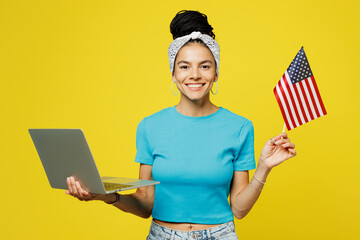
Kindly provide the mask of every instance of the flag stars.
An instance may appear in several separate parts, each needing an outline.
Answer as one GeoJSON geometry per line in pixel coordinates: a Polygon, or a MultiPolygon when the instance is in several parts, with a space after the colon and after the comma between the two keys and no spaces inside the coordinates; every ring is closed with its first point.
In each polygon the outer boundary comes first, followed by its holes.
{"type": "Polygon", "coordinates": [[[297,55],[292,62],[287,70],[292,84],[294,84],[313,75],[310,68],[305,54],[303,48],[301,48],[297,55]]]}

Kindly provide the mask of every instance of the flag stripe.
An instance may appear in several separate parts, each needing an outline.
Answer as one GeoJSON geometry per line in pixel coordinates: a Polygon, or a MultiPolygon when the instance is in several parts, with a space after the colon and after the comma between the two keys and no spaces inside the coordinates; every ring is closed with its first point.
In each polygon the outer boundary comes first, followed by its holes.
{"type": "Polygon", "coordinates": [[[311,89],[309,83],[309,79],[306,79],[302,81],[305,82],[307,90],[308,90],[308,94],[311,100],[311,105],[313,110],[314,110],[317,117],[315,118],[320,117],[320,114],[317,107],[315,107],[316,102],[315,101],[313,94],[310,93],[311,89]]]}
{"type": "Polygon", "coordinates": [[[301,106],[302,106],[305,112],[305,115],[307,119],[306,123],[307,122],[311,121],[311,119],[308,108],[307,107],[305,99],[303,95],[302,90],[300,86],[300,83],[297,83],[293,85],[297,86],[296,87],[298,93],[300,97],[301,102],[301,106]]]}
{"type": "Polygon", "coordinates": [[[287,87],[285,81],[284,76],[283,76],[280,81],[280,83],[284,92],[285,92],[285,96],[288,103],[289,103],[291,116],[293,117],[295,127],[299,126],[300,125],[298,121],[298,119],[296,113],[296,109],[295,109],[291,98],[287,87]]]}
{"type": "Polygon", "coordinates": [[[284,82],[288,91],[290,98],[291,101],[294,107],[295,112],[297,119],[300,124],[298,125],[301,125],[305,123],[305,121],[302,114],[300,107],[295,94],[294,89],[290,81],[288,76],[287,71],[286,71],[283,77],[284,82]],[[296,109],[295,107],[296,105],[296,109]]]}
{"type": "Polygon", "coordinates": [[[302,82],[302,84],[306,93],[306,97],[308,101],[311,111],[311,112],[313,116],[312,120],[317,118],[319,116],[317,116],[315,111],[314,108],[311,98],[309,94],[309,91],[306,84],[306,80],[305,78],[302,82]]]}
{"type": "Polygon", "coordinates": [[[290,126],[293,128],[295,128],[296,124],[295,126],[293,116],[291,113],[288,101],[287,100],[285,96],[284,98],[285,94],[281,84],[278,84],[279,89],[281,93],[280,96],[280,98],[283,98],[285,103],[285,108],[288,112],[289,110],[290,124],[291,122],[290,126]]]}
{"type": "Polygon", "coordinates": [[[319,118],[320,117],[324,115],[321,108],[319,101],[319,98],[318,100],[317,95],[315,91],[314,87],[312,83],[312,79],[310,78],[309,77],[308,82],[310,86],[311,92],[314,99],[316,106],[315,104],[317,111],[318,109],[319,114],[319,118]]]}
{"type": "Polygon", "coordinates": [[[284,110],[282,99],[281,101],[280,96],[281,95],[277,84],[276,87],[274,89],[274,93],[278,102],[278,104],[282,113],[283,117],[284,120],[288,130],[292,129],[292,126],[291,128],[288,120],[289,119],[288,116],[287,112],[285,112],[285,108],[284,110]]]}
{"type": "Polygon", "coordinates": [[[315,80],[313,76],[311,76],[311,79],[317,95],[317,97],[319,100],[322,111],[325,116],[327,113],[322,100],[320,94],[315,80]]]}
{"type": "Polygon", "coordinates": [[[308,112],[310,116],[310,121],[314,119],[309,103],[307,97],[306,93],[304,89],[304,87],[302,83],[302,81],[298,83],[301,89],[302,94],[304,97],[305,102],[308,110],[308,112]]]}
{"type": "Polygon", "coordinates": [[[304,123],[308,122],[309,121],[306,113],[304,108],[304,104],[302,94],[301,97],[298,91],[298,84],[294,84],[295,86],[293,87],[294,93],[295,91],[296,98],[299,104],[303,118],[304,118],[304,123]]]}

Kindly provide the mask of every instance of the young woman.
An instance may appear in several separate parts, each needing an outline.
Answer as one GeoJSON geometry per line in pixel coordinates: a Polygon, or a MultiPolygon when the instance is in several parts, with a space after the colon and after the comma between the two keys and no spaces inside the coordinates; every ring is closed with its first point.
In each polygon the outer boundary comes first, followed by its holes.
{"type": "Polygon", "coordinates": [[[174,40],[169,47],[169,59],[172,81],[171,89],[176,85],[180,94],[180,101],[177,105],[165,108],[141,120],[137,128],[136,142],[137,152],[135,159],[140,165],[140,179],[161,181],[158,185],[139,188],[135,193],[122,195],[115,193],[103,195],[90,193],[84,190],[78,181],[72,177],[67,178],[68,189],[66,193],[84,201],[101,200],[122,210],[144,218],[153,217],[147,239],[238,239],[234,227],[234,216],[239,219],[245,217],[258,199],[268,175],[273,167],[296,155],[295,146],[287,137],[286,133],[273,137],[265,143],[256,168],[254,155],[254,132],[252,122],[247,119],[211,102],[209,95],[215,83],[218,90],[219,64],[219,46],[215,40],[215,35],[207,20],[207,16],[197,11],[183,11],[177,13],[169,26],[174,40]],[[256,169],[250,183],[248,170],[256,169]],[[230,193],[230,203],[227,199],[230,193]]]}

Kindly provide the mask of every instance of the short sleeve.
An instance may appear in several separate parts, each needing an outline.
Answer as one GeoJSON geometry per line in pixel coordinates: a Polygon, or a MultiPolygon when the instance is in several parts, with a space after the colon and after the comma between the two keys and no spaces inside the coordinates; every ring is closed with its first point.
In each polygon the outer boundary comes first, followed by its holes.
{"type": "Polygon", "coordinates": [[[153,164],[153,157],[152,152],[150,148],[149,143],[146,132],[146,128],[145,119],[141,119],[143,120],[138,124],[137,128],[136,137],[136,144],[137,154],[136,152],[135,162],[151,165],[153,164]]]}
{"type": "Polygon", "coordinates": [[[237,171],[242,171],[251,170],[256,168],[256,165],[254,153],[254,130],[252,122],[248,119],[247,121],[242,127],[240,130],[239,137],[240,142],[239,143],[239,151],[237,155],[234,160],[234,170],[237,171]]]}

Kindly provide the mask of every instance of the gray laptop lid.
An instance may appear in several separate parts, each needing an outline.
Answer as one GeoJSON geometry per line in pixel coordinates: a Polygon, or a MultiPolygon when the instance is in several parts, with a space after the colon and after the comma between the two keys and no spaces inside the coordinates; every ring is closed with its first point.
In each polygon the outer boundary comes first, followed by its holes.
{"type": "Polygon", "coordinates": [[[70,176],[75,176],[75,178],[80,179],[83,186],[88,186],[87,191],[95,193],[106,193],[100,176],[82,129],[29,129],[29,132],[36,148],[46,173],[51,186],[54,188],[67,189],[66,179],[70,176]]]}

